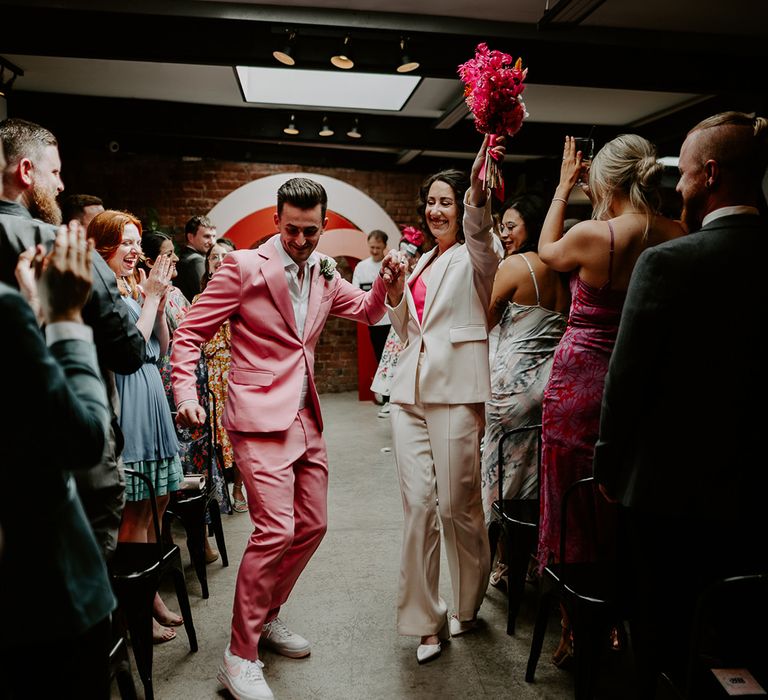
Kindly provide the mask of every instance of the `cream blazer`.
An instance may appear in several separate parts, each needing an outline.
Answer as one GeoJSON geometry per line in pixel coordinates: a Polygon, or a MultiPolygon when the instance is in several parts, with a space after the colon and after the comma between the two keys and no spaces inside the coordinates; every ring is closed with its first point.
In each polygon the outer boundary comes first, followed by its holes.
{"type": "MultiPolygon", "coordinates": [[[[408,283],[398,307],[387,307],[393,327],[405,345],[398,358],[390,399],[395,404],[414,404],[416,400],[416,386],[419,355],[423,351],[418,388],[420,403],[459,404],[486,402],[490,397],[490,381],[488,335],[488,311],[494,279],[500,260],[492,241],[490,200],[483,208],[469,206],[465,195],[464,231],[466,244],[456,244],[432,262],[422,321],[420,323],[408,283]]],[[[410,277],[414,280],[438,253],[436,248],[421,257],[410,277]]]]}

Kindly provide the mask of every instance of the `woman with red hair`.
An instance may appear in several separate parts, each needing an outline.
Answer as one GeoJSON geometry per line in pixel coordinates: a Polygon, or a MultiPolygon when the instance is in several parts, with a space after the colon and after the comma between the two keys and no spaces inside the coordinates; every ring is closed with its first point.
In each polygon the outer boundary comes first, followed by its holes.
{"type": "MultiPolygon", "coordinates": [[[[158,513],[161,519],[168,502],[170,492],[178,489],[182,478],[179,448],[172,416],[165,394],[157,362],[169,344],[169,332],[164,311],[174,265],[170,256],[159,256],[148,275],[141,269],[137,280],[136,268],[141,256],[141,222],[128,212],[108,210],[97,215],[88,226],[87,234],[116,277],[119,290],[131,316],[146,340],[145,362],[138,371],[130,375],[114,374],[120,400],[119,419],[125,442],[122,454],[125,467],[147,475],[152,480],[157,498],[158,513]]],[[[126,502],[119,534],[119,541],[145,542],[154,540],[149,492],[143,481],[129,478],[126,484],[126,502]]],[[[182,617],[171,612],[156,593],[154,607],[153,638],[155,642],[169,641],[177,636],[172,627],[182,624],[182,617]]]]}

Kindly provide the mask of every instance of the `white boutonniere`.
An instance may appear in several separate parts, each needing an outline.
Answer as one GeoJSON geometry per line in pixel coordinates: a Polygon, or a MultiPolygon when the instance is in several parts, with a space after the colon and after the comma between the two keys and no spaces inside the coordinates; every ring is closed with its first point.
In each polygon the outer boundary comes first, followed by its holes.
{"type": "Polygon", "coordinates": [[[336,269],[337,263],[333,258],[327,257],[323,257],[320,262],[320,273],[328,280],[333,279],[336,269]]]}

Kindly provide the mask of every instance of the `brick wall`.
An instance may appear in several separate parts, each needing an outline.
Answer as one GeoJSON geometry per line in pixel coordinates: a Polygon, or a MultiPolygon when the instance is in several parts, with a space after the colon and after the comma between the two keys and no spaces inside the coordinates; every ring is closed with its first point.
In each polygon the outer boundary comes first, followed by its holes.
{"type": "MultiPolygon", "coordinates": [[[[379,172],[332,168],[309,169],[305,166],[277,165],[202,160],[190,161],[169,157],[133,155],[121,152],[114,154],[98,151],[62,152],[64,179],[67,193],[86,193],[100,196],[108,208],[125,209],[137,215],[145,224],[156,217],[157,223],[164,228],[173,229],[179,242],[183,239],[183,225],[193,214],[205,213],[232,191],[256,179],[282,172],[314,172],[344,181],[365,193],[379,204],[399,226],[417,224],[416,201],[419,187],[426,174],[379,172]]],[[[317,386],[321,393],[357,390],[357,336],[354,322],[331,317],[322,333],[317,348],[315,369],[317,386]]],[[[345,259],[339,259],[339,270],[347,279],[351,279],[351,269],[345,259]]]]}

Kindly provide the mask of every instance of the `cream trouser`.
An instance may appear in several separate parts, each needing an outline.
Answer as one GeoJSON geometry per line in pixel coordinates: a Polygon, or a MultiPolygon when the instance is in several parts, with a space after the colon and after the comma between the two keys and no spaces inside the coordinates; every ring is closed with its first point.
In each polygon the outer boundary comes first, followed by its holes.
{"type": "Polygon", "coordinates": [[[392,405],[391,413],[395,455],[404,509],[404,525],[398,603],[398,632],[403,635],[423,636],[437,634],[446,620],[447,606],[439,594],[440,545],[440,521],[443,529],[455,608],[460,620],[465,621],[475,617],[486,591],[490,568],[490,553],[481,500],[480,477],[480,440],[484,425],[484,404],[421,404],[409,405],[392,405]]]}

